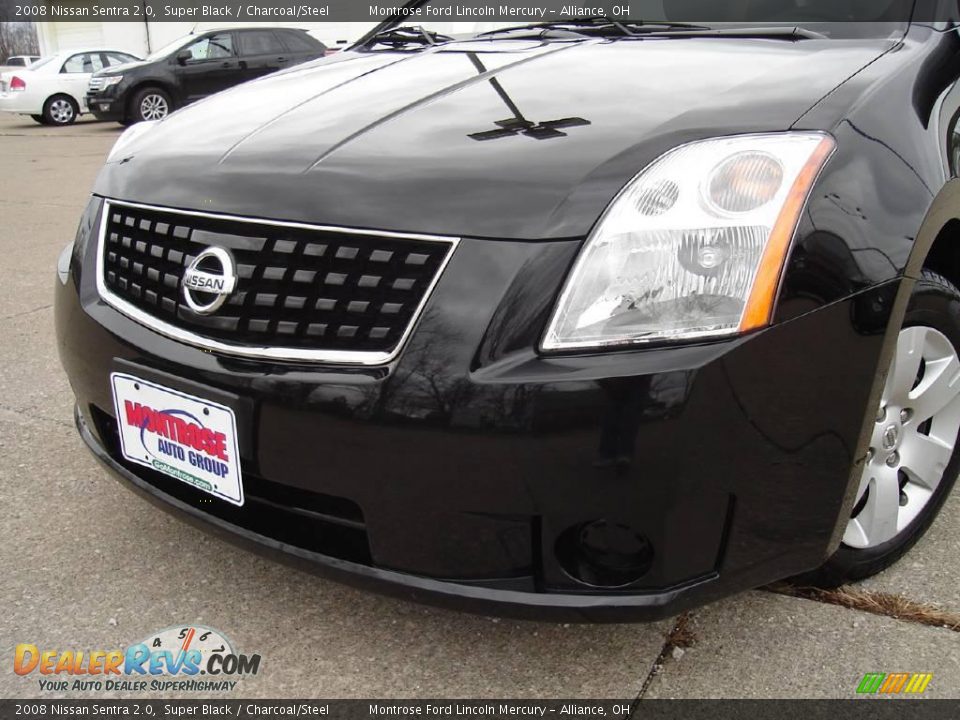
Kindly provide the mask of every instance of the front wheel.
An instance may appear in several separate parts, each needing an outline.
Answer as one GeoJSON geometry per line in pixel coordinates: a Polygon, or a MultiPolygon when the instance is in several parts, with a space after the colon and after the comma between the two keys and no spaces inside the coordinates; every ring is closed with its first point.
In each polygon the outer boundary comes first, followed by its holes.
{"type": "Polygon", "coordinates": [[[163,89],[152,87],[139,90],[132,99],[130,117],[135,122],[161,120],[171,112],[172,106],[170,96],[163,89]]]}
{"type": "Polygon", "coordinates": [[[871,440],[852,512],[837,552],[819,569],[795,580],[829,588],[870,576],[893,564],[923,536],[935,518],[956,481],[960,463],[960,292],[951,282],[930,270],[924,270],[912,293],[881,398],[874,415],[871,440]]]}

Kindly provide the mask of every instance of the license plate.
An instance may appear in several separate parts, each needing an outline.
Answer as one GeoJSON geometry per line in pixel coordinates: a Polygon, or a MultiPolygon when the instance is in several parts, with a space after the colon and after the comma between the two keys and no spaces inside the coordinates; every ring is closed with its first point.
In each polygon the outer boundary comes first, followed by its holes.
{"type": "Polygon", "coordinates": [[[244,500],[238,452],[235,412],[225,406],[122,373],[111,373],[111,381],[123,456],[127,459],[170,476],[237,506],[243,506],[244,500]]]}

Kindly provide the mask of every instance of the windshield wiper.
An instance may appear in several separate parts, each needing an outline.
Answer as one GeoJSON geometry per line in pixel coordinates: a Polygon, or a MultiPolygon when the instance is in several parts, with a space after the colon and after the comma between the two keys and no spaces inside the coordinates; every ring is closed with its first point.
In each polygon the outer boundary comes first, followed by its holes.
{"type": "Polygon", "coordinates": [[[826,35],[798,26],[746,27],[705,28],[701,29],[674,29],[642,31],[634,34],[674,37],[719,37],[742,38],[773,38],[796,39],[829,39],[826,35]]]}
{"type": "Polygon", "coordinates": [[[630,37],[651,36],[686,37],[774,38],[795,39],[828,39],[825,35],[799,26],[727,27],[716,28],[691,23],[617,20],[604,16],[593,17],[528,24],[488,31],[477,35],[476,37],[486,37],[523,31],[530,32],[539,31],[539,35],[552,31],[569,31],[569,36],[586,35],[609,35],[614,32],[622,36],[630,37]]]}
{"type": "Polygon", "coordinates": [[[427,30],[421,26],[399,26],[387,29],[371,37],[363,46],[370,47],[378,44],[398,48],[412,44],[424,46],[431,46],[441,43],[452,41],[452,37],[427,30]]]}
{"type": "Polygon", "coordinates": [[[688,23],[670,22],[651,22],[623,20],[616,20],[606,16],[599,15],[588,17],[526,24],[492,30],[476,34],[477,38],[521,32],[535,33],[539,36],[552,31],[569,31],[571,36],[584,35],[598,35],[605,36],[614,32],[622,36],[631,37],[637,35],[638,31],[647,32],[682,31],[710,31],[708,26],[688,23]]]}

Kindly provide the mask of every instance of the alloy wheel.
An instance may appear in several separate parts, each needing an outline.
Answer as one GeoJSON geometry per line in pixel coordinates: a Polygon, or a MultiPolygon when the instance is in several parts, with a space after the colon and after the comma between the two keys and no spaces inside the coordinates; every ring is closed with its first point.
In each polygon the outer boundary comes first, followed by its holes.
{"type": "Polygon", "coordinates": [[[150,121],[163,119],[169,113],[169,108],[167,100],[161,95],[151,93],[143,97],[140,103],[140,113],[143,120],[150,121]]]}
{"type": "Polygon", "coordinates": [[[930,327],[916,326],[903,329],[899,334],[895,353],[884,387],[880,406],[877,412],[870,444],[852,515],[843,537],[843,544],[855,548],[874,547],[892,539],[914,521],[934,494],[952,457],[960,428],[960,359],[954,346],[944,334],[930,327]]]}
{"type": "Polygon", "coordinates": [[[63,98],[58,98],[51,103],[49,113],[54,122],[58,124],[67,124],[74,118],[74,108],[71,102],[63,98]]]}

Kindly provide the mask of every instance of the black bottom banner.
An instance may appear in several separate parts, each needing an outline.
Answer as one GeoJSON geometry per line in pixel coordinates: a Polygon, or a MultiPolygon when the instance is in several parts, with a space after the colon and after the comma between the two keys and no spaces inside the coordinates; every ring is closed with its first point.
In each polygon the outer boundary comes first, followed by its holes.
{"type": "Polygon", "coordinates": [[[180,718],[257,718],[265,720],[284,720],[288,718],[335,718],[339,720],[377,720],[381,718],[559,718],[563,717],[636,718],[656,720],[719,720],[747,718],[751,720],[838,720],[899,720],[904,719],[935,720],[960,718],[960,700],[894,700],[865,698],[854,700],[544,700],[170,700],[0,700],[0,718],[36,718],[130,717],[167,719],[180,718]]]}

